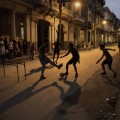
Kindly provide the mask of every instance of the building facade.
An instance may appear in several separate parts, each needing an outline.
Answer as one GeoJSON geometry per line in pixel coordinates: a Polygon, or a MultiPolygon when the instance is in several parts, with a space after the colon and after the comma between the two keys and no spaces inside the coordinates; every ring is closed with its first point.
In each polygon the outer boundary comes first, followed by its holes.
{"type": "Polygon", "coordinates": [[[118,20],[113,12],[112,13],[108,7],[104,7],[104,12],[105,16],[104,17],[104,21],[106,21],[106,24],[103,25],[104,31],[103,37],[104,35],[103,40],[105,43],[114,43],[119,40],[117,40],[117,36],[118,32],[117,34],[118,26],[118,20]]]}
{"type": "MultiPolygon", "coordinates": [[[[103,11],[103,7],[105,4],[105,0],[76,0],[70,0],[72,1],[66,0],[62,1],[62,0],[11,0],[3,0],[5,1],[0,1],[0,16],[1,14],[0,25],[1,29],[0,30],[0,36],[4,39],[16,41],[19,39],[22,41],[26,41],[27,43],[28,50],[29,50],[31,43],[35,42],[35,46],[37,50],[46,37],[47,38],[49,39],[49,49],[51,52],[52,48],[52,43],[54,43],[58,37],[61,43],[61,48],[63,49],[67,49],[68,47],[68,43],[70,42],[74,43],[75,46],[77,46],[81,43],[85,43],[87,47],[89,43],[93,46],[97,46],[101,41],[102,38],[103,40],[102,31],[103,33],[102,21],[104,17],[103,11]],[[77,2],[81,2],[81,6],[76,6],[75,3],[77,2]]],[[[113,38],[108,38],[111,39],[113,38]]]]}

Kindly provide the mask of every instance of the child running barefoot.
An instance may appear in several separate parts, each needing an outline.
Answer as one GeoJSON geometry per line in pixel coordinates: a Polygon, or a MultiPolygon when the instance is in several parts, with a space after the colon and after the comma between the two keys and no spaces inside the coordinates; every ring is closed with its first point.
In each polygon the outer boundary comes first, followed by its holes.
{"type": "Polygon", "coordinates": [[[73,64],[75,71],[75,77],[78,77],[78,74],[76,64],[78,61],[80,64],[80,58],[78,50],[75,48],[74,49],[74,45],[71,43],[69,43],[69,49],[68,53],[67,53],[63,56],[59,57],[62,58],[70,54],[69,53],[73,54],[72,55],[72,58],[67,62],[66,67],[66,72],[64,73],[67,77],[68,73],[68,68],[70,64],[73,64]]]}
{"type": "Polygon", "coordinates": [[[101,44],[100,46],[100,50],[104,51],[103,52],[103,53],[102,57],[95,63],[97,64],[101,61],[104,56],[107,58],[102,62],[101,66],[102,64],[103,73],[102,71],[101,75],[106,75],[105,65],[107,64],[109,68],[109,71],[110,69],[113,73],[113,78],[116,78],[117,76],[117,74],[112,67],[113,58],[112,57],[108,51],[108,50],[115,51],[115,49],[113,49],[105,48],[105,45],[101,44]]]}
{"type": "Polygon", "coordinates": [[[59,57],[60,51],[60,44],[58,38],[57,41],[51,45],[55,45],[54,46],[53,58],[53,62],[54,62],[55,56],[57,53],[56,63],[56,65],[59,57]]]}
{"type": "Polygon", "coordinates": [[[46,78],[44,75],[45,67],[46,69],[46,64],[50,63],[52,65],[58,68],[59,69],[64,65],[62,63],[58,65],[53,62],[45,55],[46,51],[46,50],[48,47],[48,39],[45,39],[41,46],[40,45],[39,54],[39,59],[41,63],[42,67],[41,76],[40,78],[41,80],[46,78]]]}

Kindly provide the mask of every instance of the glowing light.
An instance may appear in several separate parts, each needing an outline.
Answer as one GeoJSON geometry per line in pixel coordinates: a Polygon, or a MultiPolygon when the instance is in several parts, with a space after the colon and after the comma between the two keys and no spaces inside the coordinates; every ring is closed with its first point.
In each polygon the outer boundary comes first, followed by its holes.
{"type": "Polygon", "coordinates": [[[75,7],[80,7],[82,5],[78,2],[76,2],[75,5],[75,7]]]}
{"type": "Polygon", "coordinates": [[[104,24],[108,23],[104,20],[103,23],[104,24]]]}

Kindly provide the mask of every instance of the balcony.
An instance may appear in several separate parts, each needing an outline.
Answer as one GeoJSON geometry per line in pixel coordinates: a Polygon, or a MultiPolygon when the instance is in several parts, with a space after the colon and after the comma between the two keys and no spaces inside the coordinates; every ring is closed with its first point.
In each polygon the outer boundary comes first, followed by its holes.
{"type": "Polygon", "coordinates": [[[86,22],[82,24],[81,28],[82,30],[89,29],[93,29],[93,25],[92,22],[88,22],[87,24],[86,22]]]}
{"type": "Polygon", "coordinates": [[[73,12],[65,7],[62,7],[62,14],[64,15],[72,18],[73,16],[73,12]]]}
{"type": "Polygon", "coordinates": [[[98,30],[102,29],[103,25],[99,24],[96,24],[96,29],[100,29],[98,30]]]}
{"type": "Polygon", "coordinates": [[[104,17],[104,12],[101,10],[97,10],[96,13],[102,17],[103,19],[104,17]]]}
{"type": "Polygon", "coordinates": [[[77,13],[75,13],[73,17],[74,17],[73,20],[73,21],[78,22],[84,23],[85,22],[85,18],[81,16],[77,13]]]}

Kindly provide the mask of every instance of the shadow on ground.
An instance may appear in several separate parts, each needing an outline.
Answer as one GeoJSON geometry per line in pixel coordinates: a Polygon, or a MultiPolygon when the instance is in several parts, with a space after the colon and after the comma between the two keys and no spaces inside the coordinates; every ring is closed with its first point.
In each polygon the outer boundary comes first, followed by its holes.
{"type": "Polygon", "coordinates": [[[54,85],[54,83],[47,85],[39,89],[35,90],[34,89],[37,84],[40,84],[38,83],[42,81],[40,80],[38,80],[38,81],[34,83],[31,87],[29,87],[23,91],[10,98],[0,105],[0,114],[4,113],[4,112],[13,107],[25,101],[39,92],[41,92],[43,90],[47,89],[49,87],[54,85]]]}
{"type": "Polygon", "coordinates": [[[60,93],[60,98],[62,101],[62,102],[56,109],[56,111],[54,115],[53,120],[63,120],[65,117],[66,111],[70,106],[75,105],[78,103],[78,100],[81,94],[81,88],[77,82],[77,78],[76,77],[73,81],[71,80],[67,80],[67,77],[66,77],[62,79],[61,78],[58,80],[62,80],[64,83],[65,84],[69,86],[69,88],[66,93],[65,93],[63,88],[59,85],[56,83],[57,84],[53,84],[59,89],[61,94],[60,93]]]}

